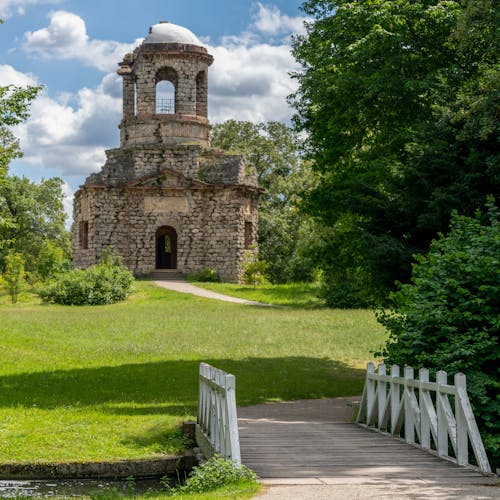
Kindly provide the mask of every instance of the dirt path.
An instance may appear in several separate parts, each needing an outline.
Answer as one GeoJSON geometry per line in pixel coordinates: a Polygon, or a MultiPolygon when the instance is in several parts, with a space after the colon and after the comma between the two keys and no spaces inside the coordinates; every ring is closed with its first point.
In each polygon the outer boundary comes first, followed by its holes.
{"type": "Polygon", "coordinates": [[[241,304],[264,307],[272,307],[271,305],[253,301],[230,296],[204,289],[182,280],[158,280],[153,282],[158,286],[174,291],[182,293],[186,293],[198,296],[216,300],[241,304]]]}

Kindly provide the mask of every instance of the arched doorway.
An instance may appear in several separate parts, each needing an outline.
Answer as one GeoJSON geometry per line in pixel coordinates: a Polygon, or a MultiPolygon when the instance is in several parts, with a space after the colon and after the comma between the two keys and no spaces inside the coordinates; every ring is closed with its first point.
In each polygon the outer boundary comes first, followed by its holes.
{"type": "Polygon", "coordinates": [[[161,226],[156,232],[156,269],[177,269],[177,234],[175,228],[168,226],[161,226]]]}

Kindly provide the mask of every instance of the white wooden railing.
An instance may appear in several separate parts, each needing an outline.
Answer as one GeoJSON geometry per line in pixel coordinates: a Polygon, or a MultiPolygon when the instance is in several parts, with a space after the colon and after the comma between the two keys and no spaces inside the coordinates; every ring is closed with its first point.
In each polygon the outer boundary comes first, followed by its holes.
{"type": "Polygon", "coordinates": [[[205,457],[209,458],[215,454],[231,460],[237,464],[241,464],[239,437],[236,407],[235,380],[234,376],[205,363],[201,363],[199,369],[199,391],[198,418],[196,428],[196,441],[205,457]]]}
{"type": "Polygon", "coordinates": [[[386,372],[386,365],[380,364],[376,373],[374,363],[368,363],[365,385],[357,422],[369,428],[398,437],[404,427],[404,440],[408,443],[414,445],[464,466],[475,467],[469,464],[469,441],[479,470],[486,473],[492,472],[490,467],[469,400],[466,387],[466,376],[458,372],[454,378],[454,385],[448,385],[447,373],[439,370],[436,375],[436,382],[429,382],[429,372],[426,368],[419,369],[419,378],[415,380],[413,367],[404,367],[404,377],[400,377],[400,366],[392,365],[390,376],[386,372]],[[454,411],[449,399],[450,395],[454,400],[454,411]],[[452,450],[455,457],[449,455],[452,450]]]}

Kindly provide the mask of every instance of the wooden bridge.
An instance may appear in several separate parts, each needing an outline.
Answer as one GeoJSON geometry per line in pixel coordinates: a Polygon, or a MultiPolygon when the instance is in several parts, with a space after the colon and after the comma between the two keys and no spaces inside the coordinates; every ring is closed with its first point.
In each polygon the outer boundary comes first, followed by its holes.
{"type": "MultiPolygon", "coordinates": [[[[443,394],[453,394],[453,387],[444,382],[442,373],[440,388],[434,387],[424,372],[420,389],[408,370],[401,379],[397,370],[393,369],[391,381],[383,368],[379,368],[380,381],[372,366],[368,368],[367,384],[363,398],[341,398],[264,404],[238,409],[238,445],[230,450],[229,443],[220,454],[231,457],[253,469],[266,484],[351,485],[413,485],[448,484],[456,488],[476,488],[499,485],[496,477],[484,475],[489,468],[481,443],[468,443],[474,432],[467,409],[463,410],[456,390],[453,401],[458,412],[458,425],[450,405],[444,402],[443,394]],[[483,467],[483,474],[475,467],[470,465],[466,456],[467,467],[457,465],[451,461],[464,461],[464,444],[480,454],[474,460],[483,467]],[[404,439],[392,437],[386,430],[399,431],[405,428],[405,438],[415,441],[415,430],[419,441],[429,442],[428,450],[419,445],[409,445],[404,439]],[[361,406],[360,417],[370,424],[374,430],[353,422],[355,408],[361,406]],[[436,405],[437,412],[427,407],[420,410],[415,391],[422,401],[436,405]],[[437,456],[439,448],[443,449],[446,443],[446,453],[454,451],[459,458],[437,456]],[[438,392],[428,399],[423,395],[434,388],[438,392]],[[435,444],[436,452],[430,449],[431,438],[435,444]],[[401,390],[395,390],[396,384],[401,385],[401,390]],[[460,433],[465,431],[465,440],[460,433]]],[[[230,435],[224,438],[223,426],[215,432],[216,420],[226,424],[235,419],[236,408],[232,417],[224,417],[223,405],[219,405],[211,415],[208,409],[200,421],[207,423],[208,434],[217,435],[220,442],[230,443],[230,435]]],[[[205,376],[209,378],[217,376],[217,383],[210,386],[211,396],[200,387],[200,396],[206,404],[215,401],[214,396],[225,384],[219,370],[211,373],[205,364],[205,376]]],[[[500,498],[499,488],[488,488],[493,493],[480,498],[500,498]]],[[[234,378],[230,378],[227,388],[234,391],[234,378]]],[[[230,394],[229,399],[234,401],[234,395],[230,394]]]]}

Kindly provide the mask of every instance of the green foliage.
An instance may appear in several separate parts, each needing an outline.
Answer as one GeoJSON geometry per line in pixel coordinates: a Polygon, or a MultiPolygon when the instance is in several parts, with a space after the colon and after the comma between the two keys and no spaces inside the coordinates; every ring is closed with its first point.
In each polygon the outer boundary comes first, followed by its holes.
{"type": "Polygon", "coordinates": [[[20,87],[11,85],[0,86],[0,179],[6,175],[11,160],[22,156],[19,146],[18,140],[14,137],[8,127],[16,125],[27,119],[29,115],[28,110],[30,104],[35,98],[41,89],[41,87],[20,87]]]}
{"type": "Polygon", "coordinates": [[[108,262],[114,262],[114,257],[107,256],[103,262],[85,269],[75,269],[59,276],[40,288],[38,292],[44,302],[66,305],[95,305],[110,304],[124,300],[130,295],[134,279],[132,273],[125,267],[108,262]]]}
{"type": "Polygon", "coordinates": [[[314,236],[314,225],[310,218],[299,212],[297,205],[302,193],[307,190],[314,181],[309,164],[302,159],[302,142],[293,130],[285,125],[277,122],[255,124],[248,122],[230,120],[211,128],[211,142],[212,146],[243,155],[256,167],[260,186],[266,190],[261,194],[259,204],[259,228],[258,232],[259,252],[262,259],[268,262],[267,274],[273,283],[283,283],[297,281],[310,281],[315,270],[313,261],[306,255],[314,236]]]}
{"type": "Polygon", "coordinates": [[[216,270],[212,268],[205,268],[188,276],[188,280],[199,282],[219,282],[220,280],[216,270]]]}
{"type": "Polygon", "coordinates": [[[201,493],[217,489],[223,486],[244,482],[252,483],[257,481],[257,476],[252,470],[243,465],[235,465],[234,462],[216,455],[199,466],[195,466],[192,472],[184,484],[173,491],[175,495],[181,495],[185,493],[201,493]]]}
{"type": "Polygon", "coordinates": [[[26,178],[21,178],[14,176],[7,176],[0,184],[0,218],[10,223],[0,225],[0,270],[5,267],[5,255],[11,250],[22,254],[26,263],[26,271],[33,275],[35,279],[46,279],[52,276],[57,271],[66,267],[71,253],[69,232],[65,228],[65,222],[66,216],[63,204],[62,180],[58,178],[43,180],[39,183],[32,182],[26,178]]]}
{"type": "Polygon", "coordinates": [[[8,292],[11,298],[11,303],[16,304],[19,293],[23,287],[25,274],[24,269],[24,260],[21,254],[10,251],[5,258],[5,270],[2,277],[2,283],[8,292]]]}
{"type": "Polygon", "coordinates": [[[243,271],[243,281],[245,284],[252,285],[255,287],[260,284],[267,282],[266,274],[268,267],[268,263],[265,261],[260,259],[255,247],[253,247],[245,251],[244,257],[242,265],[243,271]]]}
{"type": "Polygon", "coordinates": [[[390,331],[390,339],[383,352],[388,364],[413,365],[416,369],[423,366],[435,370],[443,369],[451,375],[460,371],[466,374],[468,382],[468,390],[486,447],[495,463],[500,465],[500,399],[500,356],[499,343],[500,321],[500,222],[499,213],[491,200],[486,220],[478,214],[473,218],[453,214],[450,233],[433,242],[428,255],[419,257],[413,268],[411,283],[404,285],[393,296],[395,305],[392,310],[379,313],[378,320],[390,331]]]}
{"type": "MultiPolygon", "coordinates": [[[[409,2],[405,0],[308,0],[302,8],[315,20],[307,25],[307,34],[294,39],[294,54],[305,70],[296,75],[300,90],[290,98],[296,110],[295,122],[298,128],[308,133],[308,149],[319,183],[304,196],[302,209],[333,230],[328,234],[330,254],[323,253],[319,262],[338,297],[341,282],[351,289],[349,301],[355,303],[358,290],[365,288],[370,302],[381,302],[397,280],[407,282],[411,275],[412,254],[426,252],[432,239],[447,229],[452,210],[459,209],[468,216],[484,204],[488,195],[500,192],[499,122],[498,118],[499,74],[495,36],[498,9],[491,0],[409,2]]],[[[366,297],[360,297],[359,304],[365,303],[366,297]]]]}

